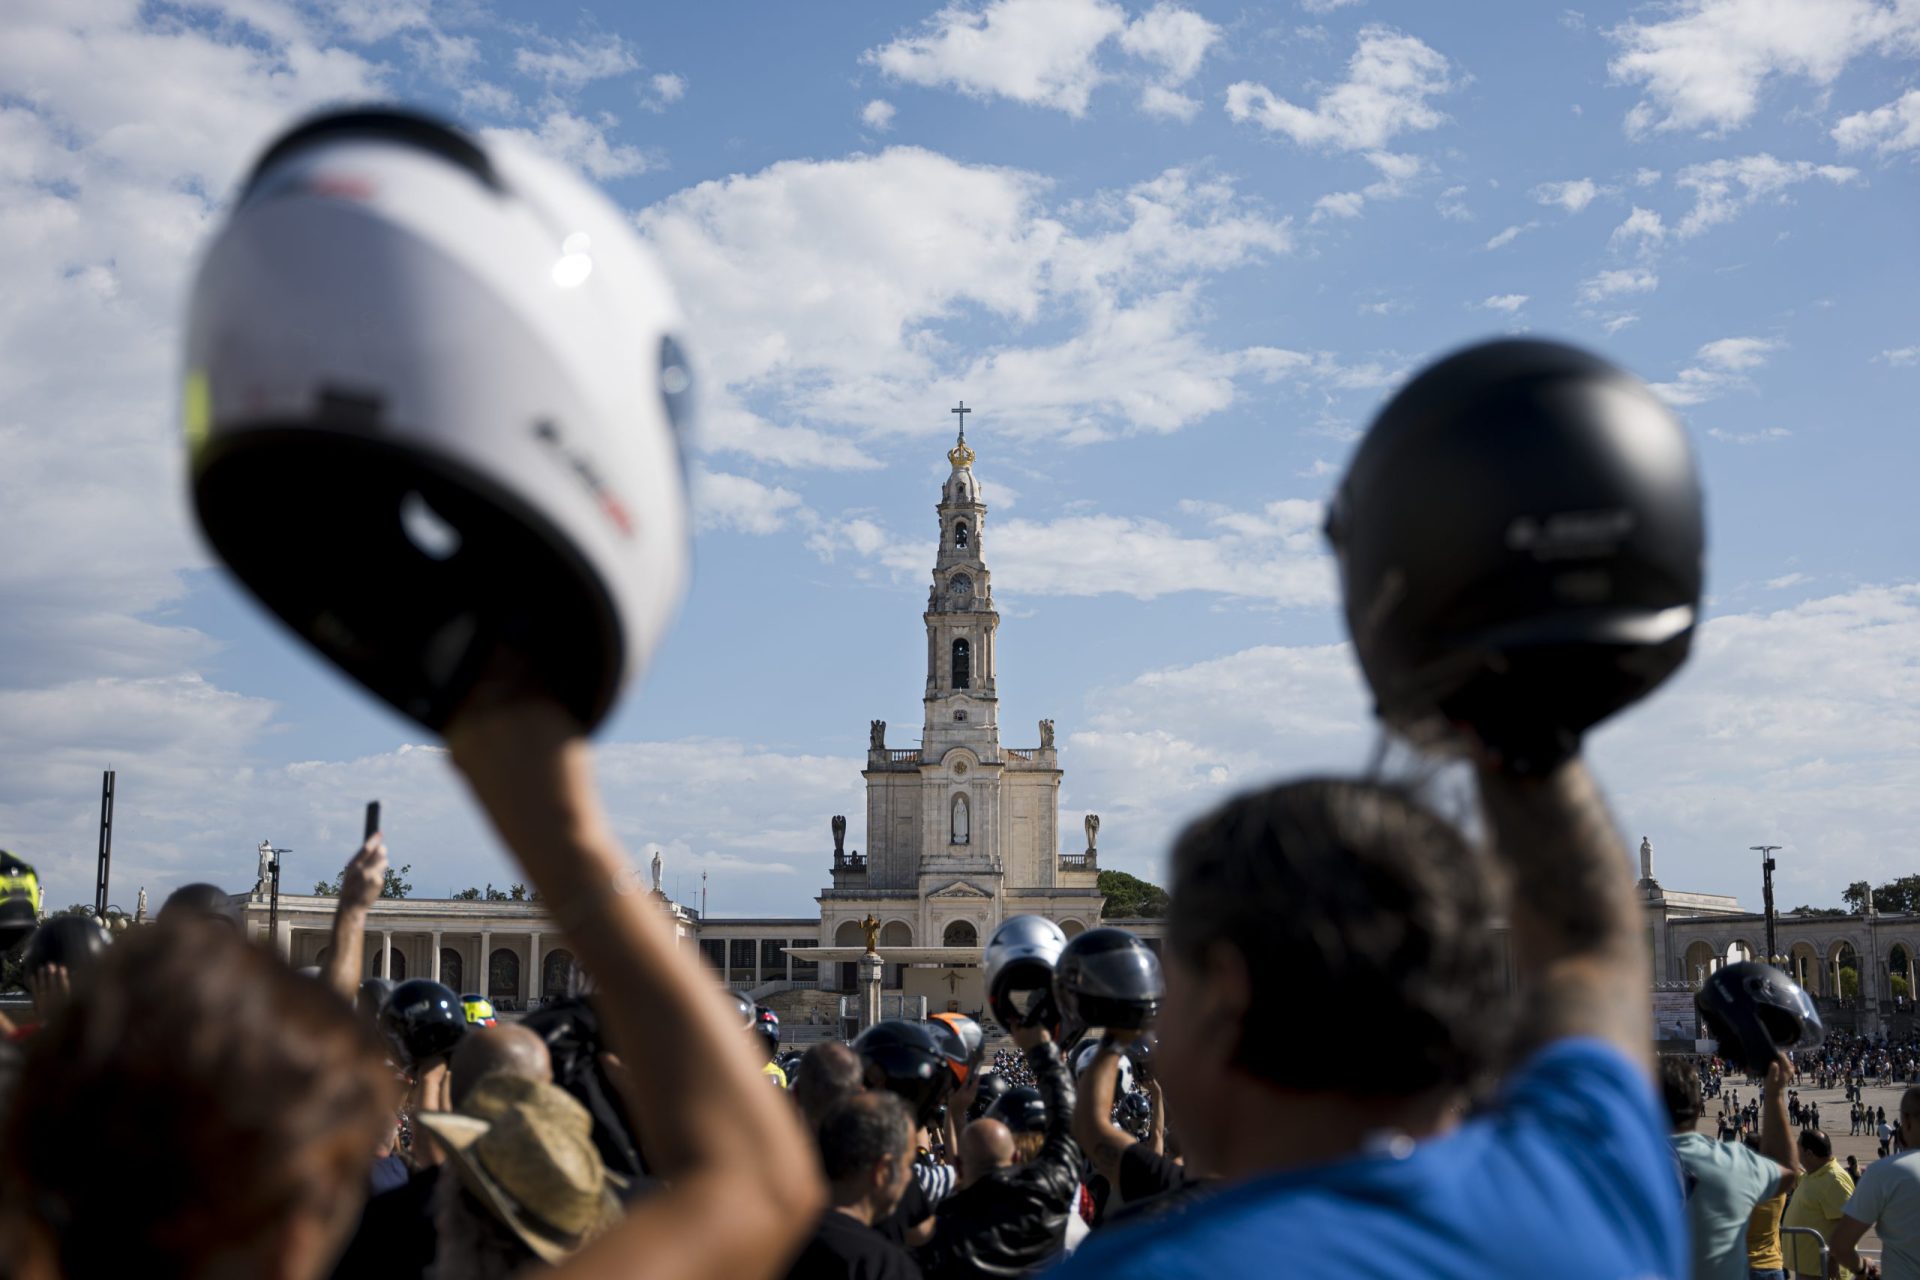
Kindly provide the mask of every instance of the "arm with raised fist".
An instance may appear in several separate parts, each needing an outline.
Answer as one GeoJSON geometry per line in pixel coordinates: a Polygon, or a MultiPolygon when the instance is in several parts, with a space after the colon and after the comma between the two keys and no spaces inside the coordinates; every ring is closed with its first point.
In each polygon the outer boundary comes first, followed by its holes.
{"type": "Polygon", "coordinates": [[[388,858],[382,835],[376,832],[368,836],[343,870],[333,923],[330,950],[323,976],[324,982],[350,1004],[354,1002],[364,964],[364,938],[369,911],[384,887],[388,858]]]}
{"type": "Polygon", "coordinates": [[[555,704],[530,701],[468,710],[449,727],[448,740],[454,762],[550,908],[584,969],[595,976],[608,1041],[626,1067],[631,1113],[647,1152],[669,1187],[637,1203],[618,1224],[555,1270],[567,1280],[604,1280],[633,1276],[738,1280],[776,1276],[787,1266],[825,1202],[817,1162],[796,1113],[780,1091],[767,1088],[711,981],[674,933],[619,847],[595,790],[588,744],[579,726],[555,704]]]}
{"type": "Polygon", "coordinates": [[[1495,852],[1508,881],[1514,971],[1523,982],[1521,1024],[1532,1046],[1570,1037],[1594,1037],[1610,1043],[1644,1070],[1650,1070],[1651,967],[1641,909],[1635,896],[1627,855],[1590,772],[1577,756],[1538,776],[1515,776],[1483,764],[1479,770],[1480,790],[1495,852]]]}

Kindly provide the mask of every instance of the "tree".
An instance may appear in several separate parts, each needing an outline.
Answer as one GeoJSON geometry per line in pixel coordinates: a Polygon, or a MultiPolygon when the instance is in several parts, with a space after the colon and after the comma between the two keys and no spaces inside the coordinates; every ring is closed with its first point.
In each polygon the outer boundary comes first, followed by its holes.
{"type": "Polygon", "coordinates": [[[1911,914],[1920,913],[1920,875],[1908,875],[1874,888],[1873,895],[1876,911],[1892,914],[1911,914]]]}
{"type": "Polygon", "coordinates": [[[469,887],[449,895],[453,900],[478,901],[482,893],[478,887],[469,887]]]}
{"type": "Polygon", "coordinates": [[[1858,974],[1855,969],[1843,965],[1839,971],[1839,985],[1841,998],[1850,1000],[1858,997],[1859,983],[1858,974]]]}
{"type": "Polygon", "coordinates": [[[1911,997],[1911,987],[1905,975],[1898,973],[1891,973],[1888,978],[1892,996],[1897,999],[1905,1000],[1911,997]]]}
{"type": "Polygon", "coordinates": [[[1103,918],[1160,918],[1165,915],[1169,899],[1165,891],[1158,886],[1119,870],[1103,870],[1098,873],[1097,886],[1104,899],[1102,911],[1103,918]]]}
{"type": "Polygon", "coordinates": [[[1865,913],[1867,904],[1871,890],[1868,882],[1863,880],[1851,883],[1843,891],[1841,896],[1853,913],[1865,913]]]}
{"type": "Polygon", "coordinates": [[[1818,908],[1806,905],[1800,905],[1784,914],[1806,917],[1835,917],[1846,916],[1848,912],[1840,908],[1818,908]]]}
{"type": "Polygon", "coordinates": [[[397,871],[390,866],[385,870],[381,897],[389,899],[403,899],[408,897],[414,887],[403,878],[411,872],[411,864],[404,864],[397,871]]]}

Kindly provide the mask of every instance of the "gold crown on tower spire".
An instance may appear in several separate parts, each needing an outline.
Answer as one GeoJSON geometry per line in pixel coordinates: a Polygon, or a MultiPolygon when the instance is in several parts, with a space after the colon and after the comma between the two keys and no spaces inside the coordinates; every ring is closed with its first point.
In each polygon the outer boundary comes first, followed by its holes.
{"type": "Polygon", "coordinates": [[[951,465],[957,468],[969,467],[977,456],[966,444],[964,432],[965,415],[975,411],[967,407],[963,400],[950,412],[959,415],[960,427],[956,446],[946,454],[951,465]]]}

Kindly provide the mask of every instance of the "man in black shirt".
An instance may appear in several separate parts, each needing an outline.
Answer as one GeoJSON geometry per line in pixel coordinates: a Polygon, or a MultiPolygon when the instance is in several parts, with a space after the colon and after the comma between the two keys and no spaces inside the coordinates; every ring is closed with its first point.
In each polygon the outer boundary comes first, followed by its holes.
{"type": "Polygon", "coordinates": [[[920,1280],[921,1272],[910,1256],[875,1230],[873,1224],[891,1214],[912,1180],[914,1119],[903,1101],[891,1092],[872,1090],[844,1099],[822,1115],[817,1132],[822,1165],[830,1187],[830,1205],[788,1274],[788,1280],[920,1280]]]}

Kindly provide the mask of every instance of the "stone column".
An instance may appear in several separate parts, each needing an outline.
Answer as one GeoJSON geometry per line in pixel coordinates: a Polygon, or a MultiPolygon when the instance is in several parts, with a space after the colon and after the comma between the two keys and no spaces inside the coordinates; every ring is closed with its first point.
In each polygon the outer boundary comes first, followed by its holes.
{"type": "Polygon", "coordinates": [[[431,935],[430,977],[437,982],[442,980],[441,956],[442,940],[442,930],[434,929],[431,935]]]}
{"type": "Polygon", "coordinates": [[[867,952],[859,958],[859,988],[861,996],[861,1024],[863,1030],[881,1020],[881,988],[884,963],[879,955],[867,952]]]}
{"type": "Polygon", "coordinates": [[[527,986],[529,1005],[539,1000],[543,994],[542,957],[542,934],[536,930],[529,935],[529,972],[527,986]]]}
{"type": "Polygon", "coordinates": [[[483,930],[480,934],[480,950],[477,983],[470,984],[471,988],[485,998],[491,999],[490,982],[491,931],[483,930]]]}
{"type": "Polygon", "coordinates": [[[391,931],[383,930],[381,934],[381,950],[379,968],[379,975],[384,979],[391,979],[391,944],[392,936],[391,931]]]}

